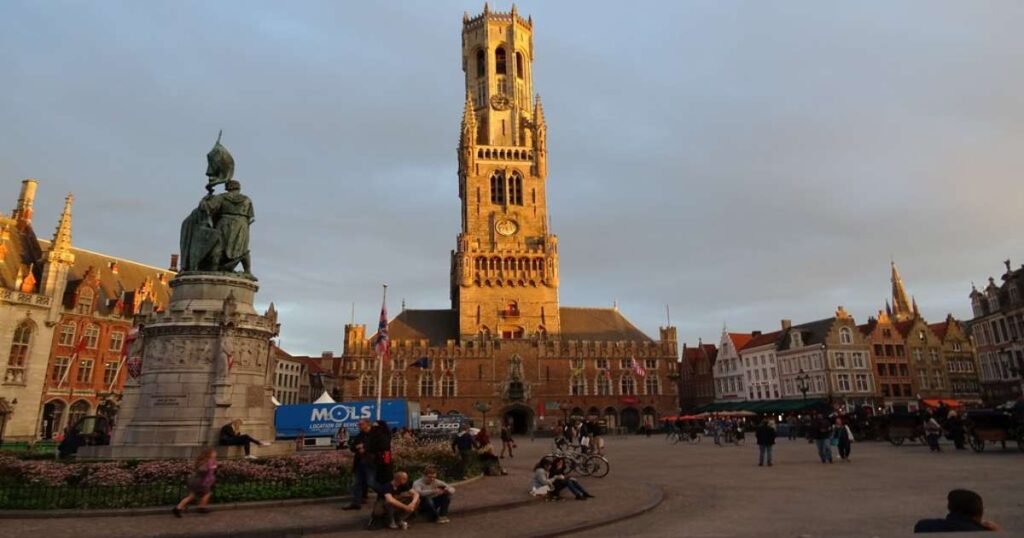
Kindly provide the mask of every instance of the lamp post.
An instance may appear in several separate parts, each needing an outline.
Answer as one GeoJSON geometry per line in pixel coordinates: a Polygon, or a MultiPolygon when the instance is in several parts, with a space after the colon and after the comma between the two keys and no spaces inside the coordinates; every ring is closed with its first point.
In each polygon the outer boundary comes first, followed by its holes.
{"type": "Polygon", "coordinates": [[[491,410],[491,406],[486,402],[476,401],[473,407],[482,414],[482,427],[486,428],[486,413],[491,410]]]}
{"type": "Polygon", "coordinates": [[[797,386],[798,390],[802,393],[804,406],[806,406],[806,402],[807,400],[806,396],[809,389],[808,380],[809,382],[809,375],[805,373],[801,368],[799,374],[796,378],[797,386]]]}

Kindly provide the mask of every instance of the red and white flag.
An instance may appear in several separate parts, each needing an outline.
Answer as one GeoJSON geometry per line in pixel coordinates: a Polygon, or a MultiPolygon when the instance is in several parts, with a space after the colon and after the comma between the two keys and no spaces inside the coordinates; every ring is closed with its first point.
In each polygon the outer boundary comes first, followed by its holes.
{"type": "Polygon", "coordinates": [[[636,357],[631,357],[631,369],[637,376],[642,377],[646,376],[646,371],[635,358],[636,357]]]}

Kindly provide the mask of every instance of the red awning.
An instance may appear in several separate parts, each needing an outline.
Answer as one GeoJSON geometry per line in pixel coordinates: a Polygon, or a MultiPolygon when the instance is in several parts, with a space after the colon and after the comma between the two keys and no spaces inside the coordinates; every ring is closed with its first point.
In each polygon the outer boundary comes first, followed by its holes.
{"type": "Polygon", "coordinates": [[[950,399],[925,399],[921,401],[927,406],[933,408],[938,408],[943,402],[947,407],[954,408],[959,408],[964,405],[959,401],[950,399]]]}

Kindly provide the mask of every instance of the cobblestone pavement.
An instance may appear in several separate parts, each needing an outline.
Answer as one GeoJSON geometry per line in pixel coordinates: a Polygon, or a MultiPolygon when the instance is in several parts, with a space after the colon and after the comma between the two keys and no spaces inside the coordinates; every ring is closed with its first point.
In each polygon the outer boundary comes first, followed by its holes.
{"type": "Polygon", "coordinates": [[[983,454],[956,450],[944,443],[942,453],[933,454],[921,445],[892,446],[881,442],[854,443],[850,463],[820,464],[813,446],[804,441],[780,439],[775,449],[774,467],[757,467],[757,445],[717,447],[706,438],[701,444],[668,446],[660,436],[608,441],[613,455],[613,471],[631,473],[634,481],[648,481],[665,489],[665,500],[657,508],[637,518],[572,536],[787,537],[867,537],[910,536],[916,519],[945,516],[946,492],[957,487],[976,490],[985,500],[985,517],[1003,526],[1003,536],[1024,536],[1024,455],[1013,446],[1005,451],[989,447],[983,454]]]}
{"type": "MultiPolygon", "coordinates": [[[[852,463],[819,464],[813,446],[803,441],[779,440],[773,468],[756,467],[756,445],[716,447],[707,440],[698,445],[668,445],[661,436],[612,438],[607,441],[612,470],[605,479],[583,479],[583,484],[598,497],[583,503],[568,499],[558,503],[525,500],[531,466],[550,446],[551,440],[520,440],[518,458],[503,460],[511,476],[489,477],[459,488],[453,507],[452,522],[444,526],[418,521],[404,535],[516,537],[558,535],[582,524],[592,524],[617,515],[630,515],[656,504],[651,492],[664,492],[664,500],[652,510],[624,521],[579,532],[570,536],[681,536],[714,537],[780,536],[833,538],[907,536],[919,517],[943,517],[946,491],[958,486],[976,490],[985,498],[986,517],[1003,525],[1005,536],[1024,536],[1024,499],[1020,487],[1024,474],[1024,455],[1016,451],[956,452],[948,445],[942,454],[930,454],[925,447],[868,442],[854,444],[852,463]]],[[[342,512],[338,503],[225,511],[178,520],[165,515],[41,520],[0,520],[3,536],[92,537],[194,535],[235,532],[240,535],[287,536],[284,530],[301,524],[309,528],[325,523],[317,537],[351,536],[365,520],[366,513],[342,512]]]]}

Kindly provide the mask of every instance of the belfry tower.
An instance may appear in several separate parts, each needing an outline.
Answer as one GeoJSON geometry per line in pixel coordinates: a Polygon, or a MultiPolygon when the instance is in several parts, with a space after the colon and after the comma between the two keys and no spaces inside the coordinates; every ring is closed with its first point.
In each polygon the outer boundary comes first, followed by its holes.
{"type": "Polygon", "coordinates": [[[475,17],[464,16],[462,38],[466,93],[458,153],[462,228],[451,258],[451,304],[457,312],[459,336],[464,340],[483,334],[510,339],[560,334],[557,239],[549,230],[546,197],[547,162],[546,125],[539,97],[534,97],[532,77],[533,46],[531,18],[521,19],[513,5],[510,13],[491,12],[486,3],[482,14],[475,17]]]}

